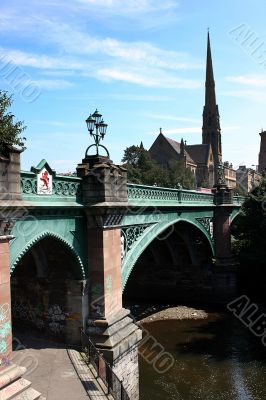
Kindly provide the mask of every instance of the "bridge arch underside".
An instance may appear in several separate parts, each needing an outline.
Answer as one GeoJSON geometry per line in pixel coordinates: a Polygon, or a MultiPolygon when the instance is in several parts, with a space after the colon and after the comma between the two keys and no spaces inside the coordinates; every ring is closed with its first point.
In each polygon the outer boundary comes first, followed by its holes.
{"type": "Polygon", "coordinates": [[[124,301],[161,302],[199,302],[208,301],[214,293],[213,280],[213,250],[211,245],[205,234],[197,227],[190,223],[182,221],[174,224],[158,235],[144,250],[138,259],[126,283],[123,295],[124,301]]]}
{"type": "Polygon", "coordinates": [[[40,334],[50,337],[58,341],[73,343],[79,342],[80,338],[80,328],[83,324],[82,311],[85,296],[84,289],[85,285],[80,268],[80,261],[67,245],[63,242],[52,236],[45,236],[31,246],[16,264],[11,276],[11,288],[13,329],[19,333],[34,329],[40,334]]]}

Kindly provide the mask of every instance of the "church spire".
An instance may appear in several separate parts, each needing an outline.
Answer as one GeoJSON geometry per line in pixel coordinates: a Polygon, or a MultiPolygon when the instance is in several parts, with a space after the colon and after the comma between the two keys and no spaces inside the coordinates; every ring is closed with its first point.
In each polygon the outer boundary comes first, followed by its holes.
{"type": "Polygon", "coordinates": [[[215,111],[216,105],[215,84],[213,70],[212,59],[210,41],[209,31],[208,30],[207,41],[207,52],[206,71],[205,92],[205,106],[207,106],[215,111]]]}
{"type": "Polygon", "coordinates": [[[210,40],[210,36],[208,31],[207,40],[207,48],[206,71],[205,94],[205,104],[203,110],[202,144],[207,144],[211,146],[214,159],[214,166],[215,172],[217,172],[217,168],[222,159],[221,138],[220,120],[218,107],[216,103],[215,85],[213,69],[212,60],[210,40]]]}

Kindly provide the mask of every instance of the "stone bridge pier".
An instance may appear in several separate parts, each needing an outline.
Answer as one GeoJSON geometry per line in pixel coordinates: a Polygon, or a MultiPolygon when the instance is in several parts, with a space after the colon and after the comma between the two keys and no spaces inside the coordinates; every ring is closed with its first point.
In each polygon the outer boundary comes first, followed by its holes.
{"type": "MultiPolygon", "coordinates": [[[[1,203],[0,214],[0,371],[7,367],[11,363],[10,358],[12,350],[12,337],[11,314],[11,302],[10,279],[10,249],[9,242],[12,238],[10,233],[16,218],[18,218],[20,210],[15,206],[21,200],[20,187],[20,151],[7,146],[0,153],[0,199],[1,203]]],[[[0,389],[1,387],[1,378],[0,380],[0,389]]]]}
{"type": "Polygon", "coordinates": [[[77,168],[78,176],[82,178],[82,199],[87,217],[88,257],[88,263],[90,267],[89,282],[89,318],[86,332],[90,337],[112,367],[117,376],[121,379],[130,399],[138,400],[139,394],[138,344],[142,337],[142,333],[131,317],[130,312],[122,307],[121,249],[121,230],[119,225],[128,205],[127,188],[127,175],[124,169],[113,164],[108,157],[87,156],[77,168]]]}
{"type": "Polygon", "coordinates": [[[232,189],[230,189],[224,184],[216,184],[213,189],[215,207],[214,212],[213,229],[215,256],[215,261],[216,289],[219,296],[219,300],[222,302],[228,302],[235,296],[237,291],[236,272],[237,264],[232,254],[231,243],[231,217],[233,209],[233,202],[232,189]]]}

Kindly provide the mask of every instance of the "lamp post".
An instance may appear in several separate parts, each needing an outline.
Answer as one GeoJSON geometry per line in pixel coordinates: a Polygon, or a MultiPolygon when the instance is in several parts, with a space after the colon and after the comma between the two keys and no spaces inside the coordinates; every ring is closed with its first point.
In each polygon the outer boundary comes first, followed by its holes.
{"type": "Polygon", "coordinates": [[[102,116],[97,109],[96,109],[94,113],[89,116],[86,120],[87,128],[89,132],[90,136],[92,136],[95,142],[95,143],[89,146],[86,151],[85,157],[89,156],[88,155],[88,152],[90,148],[95,146],[96,148],[96,156],[99,156],[99,147],[100,147],[104,148],[106,152],[108,157],[109,157],[109,153],[106,147],[100,144],[101,140],[103,140],[105,136],[107,128],[108,125],[106,124],[102,118],[102,116]]]}

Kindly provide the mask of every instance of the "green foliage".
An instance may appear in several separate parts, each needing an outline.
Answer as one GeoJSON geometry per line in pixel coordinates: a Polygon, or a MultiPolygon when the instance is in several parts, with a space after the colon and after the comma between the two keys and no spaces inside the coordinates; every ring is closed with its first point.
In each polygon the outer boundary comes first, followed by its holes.
{"type": "Polygon", "coordinates": [[[21,136],[22,132],[26,129],[22,121],[14,121],[14,115],[7,111],[13,103],[12,95],[8,95],[7,91],[0,90],[0,145],[6,144],[11,146],[13,145],[21,147],[24,151],[25,147],[25,142],[26,138],[21,136]]]}
{"type": "Polygon", "coordinates": [[[128,181],[132,183],[150,185],[154,185],[164,187],[175,187],[179,184],[188,189],[194,188],[195,184],[195,178],[192,172],[184,166],[183,162],[179,161],[171,162],[169,168],[165,168],[156,163],[151,157],[149,152],[145,150],[142,143],[140,146],[131,146],[125,149],[122,161],[127,169],[128,175],[128,181]]]}
{"type": "Polygon", "coordinates": [[[241,214],[237,217],[232,226],[232,233],[234,237],[234,249],[240,260],[241,264],[252,266],[265,265],[266,255],[266,248],[265,244],[266,232],[266,177],[264,176],[258,186],[254,188],[247,198],[242,207],[241,214]]]}
{"type": "Polygon", "coordinates": [[[204,179],[201,184],[201,187],[204,188],[208,188],[209,189],[210,188],[210,184],[208,180],[209,179],[204,179]]]}
{"type": "Polygon", "coordinates": [[[245,188],[240,184],[237,181],[235,188],[233,190],[234,195],[245,196],[246,196],[247,192],[245,188]]]}
{"type": "Polygon", "coordinates": [[[169,174],[171,183],[173,187],[176,187],[176,183],[180,183],[184,188],[191,189],[195,188],[195,177],[194,175],[189,168],[186,168],[186,167],[182,161],[171,161],[169,167],[169,174]]]}

